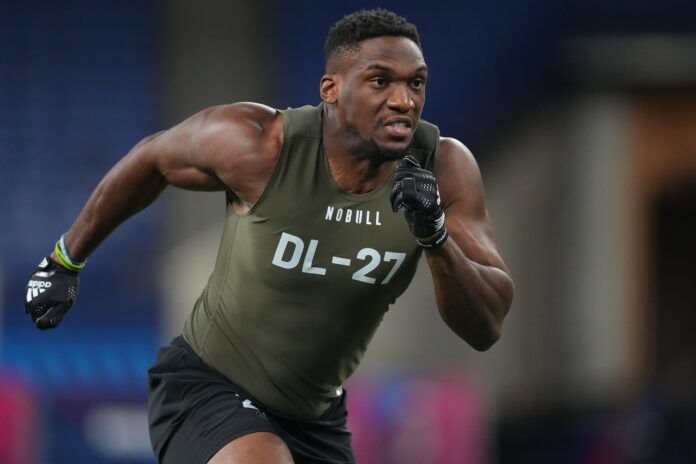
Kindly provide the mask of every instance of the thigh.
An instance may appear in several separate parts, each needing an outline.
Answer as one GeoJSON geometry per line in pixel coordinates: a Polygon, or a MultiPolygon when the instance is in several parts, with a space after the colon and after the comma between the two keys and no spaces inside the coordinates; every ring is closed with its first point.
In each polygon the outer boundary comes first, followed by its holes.
{"type": "MultiPolygon", "coordinates": [[[[276,429],[263,414],[241,405],[245,400],[239,397],[218,394],[201,404],[192,408],[180,422],[173,425],[173,430],[166,444],[160,451],[161,464],[202,464],[208,462],[222,450],[226,449],[223,455],[228,460],[216,460],[221,463],[257,463],[252,457],[278,455],[285,446],[279,438],[276,429]],[[234,455],[238,460],[231,460],[234,455]],[[258,444],[258,450],[253,451],[258,444]]],[[[278,461],[277,464],[285,464],[293,461],[278,461]]],[[[270,460],[268,464],[276,464],[276,460],[270,460]]]]}
{"type": "Polygon", "coordinates": [[[207,464],[294,464],[289,450],[285,444],[279,437],[274,434],[263,432],[257,432],[239,438],[229,443],[220,450],[207,464]]]}
{"type": "MultiPolygon", "coordinates": [[[[172,346],[162,350],[155,363],[148,372],[149,388],[148,393],[150,436],[155,454],[159,463],[168,464],[189,464],[206,463],[222,449],[240,438],[259,432],[265,432],[264,436],[273,435],[278,441],[276,427],[269,421],[265,413],[261,411],[242,393],[238,393],[230,382],[204,364],[194,353],[182,347],[172,346]]],[[[272,444],[276,440],[265,440],[272,444]]]]}
{"type": "Polygon", "coordinates": [[[355,460],[352,447],[352,437],[347,428],[346,392],[342,396],[336,399],[326,413],[316,421],[300,421],[276,415],[269,416],[272,423],[276,426],[279,435],[287,444],[291,452],[295,464],[354,464],[355,460]]]}

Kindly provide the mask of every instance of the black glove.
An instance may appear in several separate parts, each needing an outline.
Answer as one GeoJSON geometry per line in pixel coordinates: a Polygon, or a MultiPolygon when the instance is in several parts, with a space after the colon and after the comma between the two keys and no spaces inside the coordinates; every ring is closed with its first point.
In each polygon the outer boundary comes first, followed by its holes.
{"type": "Polygon", "coordinates": [[[52,261],[50,257],[46,257],[41,262],[32,276],[27,285],[25,301],[25,310],[34,322],[38,329],[43,330],[54,328],[60,323],[67,312],[74,304],[78,295],[79,281],[78,273],[67,269],[52,261]]]}
{"type": "Polygon", "coordinates": [[[403,206],[406,220],[419,245],[426,248],[436,248],[443,244],[449,234],[444,226],[445,218],[444,211],[441,205],[438,187],[434,175],[429,171],[420,167],[419,163],[411,155],[407,155],[396,168],[394,185],[390,197],[390,202],[395,213],[403,206]]]}

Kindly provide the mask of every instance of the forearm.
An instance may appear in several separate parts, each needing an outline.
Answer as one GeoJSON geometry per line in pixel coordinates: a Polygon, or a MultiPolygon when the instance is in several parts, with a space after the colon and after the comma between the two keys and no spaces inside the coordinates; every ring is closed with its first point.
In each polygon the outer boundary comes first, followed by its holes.
{"type": "Polygon", "coordinates": [[[65,243],[72,259],[83,262],[105,238],[121,223],[149,205],[160,195],[167,183],[158,170],[156,164],[147,157],[142,148],[147,140],[138,145],[126,156],[114,166],[100,182],[89,198],[78,217],[65,235],[65,243]]]}
{"type": "Polygon", "coordinates": [[[467,257],[452,236],[440,248],[426,251],[425,255],[433,278],[437,305],[442,318],[453,331],[477,350],[484,350],[490,347],[500,336],[503,320],[511,305],[514,289],[512,280],[508,273],[497,267],[478,263],[467,257]]]}
{"type": "Polygon", "coordinates": [[[121,223],[153,202],[168,185],[195,191],[234,191],[237,185],[244,191],[249,176],[257,172],[249,167],[249,159],[256,161],[260,152],[268,159],[270,158],[261,147],[275,155],[280,149],[282,137],[273,134],[268,135],[267,128],[272,126],[282,131],[282,121],[272,109],[246,104],[239,104],[208,108],[194,115],[171,129],[147,137],[132,149],[103,179],[92,194],[74,223],[65,236],[66,247],[73,260],[82,261],[121,223]]]}

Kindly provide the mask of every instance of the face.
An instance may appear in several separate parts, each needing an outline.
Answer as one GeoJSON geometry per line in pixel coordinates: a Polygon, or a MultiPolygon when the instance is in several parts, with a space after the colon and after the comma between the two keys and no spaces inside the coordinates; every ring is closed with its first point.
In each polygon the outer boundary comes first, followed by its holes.
{"type": "Polygon", "coordinates": [[[379,37],[362,42],[360,50],[348,56],[333,77],[331,90],[325,97],[324,80],[322,80],[322,96],[324,100],[335,105],[336,115],[346,132],[350,150],[365,156],[389,160],[398,159],[404,156],[404,151],[409,147],[424,104],[427,69],[422,53],[414,42],[404,37],[379,37]]]}

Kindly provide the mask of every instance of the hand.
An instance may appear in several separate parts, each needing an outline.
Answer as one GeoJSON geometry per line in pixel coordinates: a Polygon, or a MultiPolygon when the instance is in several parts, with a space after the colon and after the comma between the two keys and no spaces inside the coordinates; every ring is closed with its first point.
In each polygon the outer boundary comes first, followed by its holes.
{"type": "Polygon", "coordinates": [[[393,211],[397,212],[403,206],[406,220],[419,245],[428,248],[439,247],[449,236],[444,226],[445,214],[442,208],[437,183],[433,173],[421,167],[413,156],[407,155],[396,168],[394,185],[390,198],[393,211]]]}
{"type": "Polygon", "coordinates": [[[32,276],[27,285],[25,301],[25,311],[31,318],[38,329],[43,330],[55,328],[60,323],[67,312],[74,304],[78,295],[79,281],[78,273],[67,269],[54,262],[50,257],[46,257],[41,262],[32,276]]]}

